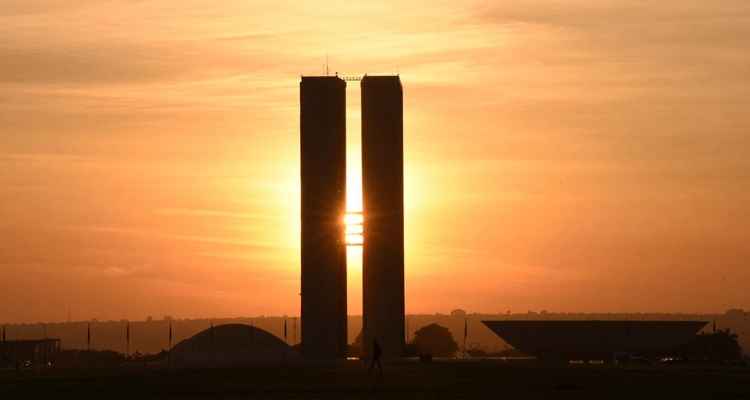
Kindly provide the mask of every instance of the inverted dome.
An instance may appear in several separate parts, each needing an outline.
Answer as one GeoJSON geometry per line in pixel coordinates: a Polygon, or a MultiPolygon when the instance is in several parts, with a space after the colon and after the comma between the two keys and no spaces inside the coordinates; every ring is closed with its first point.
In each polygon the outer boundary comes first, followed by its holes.
{"type": "Polygon", "coordinates": [[[540,357],[551,355],[561,355],[567,357],[610,357],[615,353],[649,354],[654,353],[668,354],[679,346],[692,340],[698,331],[706,325],[707,321],[657,321],[623,320],[504,320],[502,321],[482,321],[487,327],[509,344],[523,353],[540,357]]]}
{"type": "Polygon", "coordinates": [[[182,341],[173,347],[171,355],[173,366],[182,367],[219,367],[238,366],[258,364],[278,364],[299,359],[299,355],[280,339],[266,331],[252,326],[241,324],[226,324],[207,329],[189,338],[182,341]]]}

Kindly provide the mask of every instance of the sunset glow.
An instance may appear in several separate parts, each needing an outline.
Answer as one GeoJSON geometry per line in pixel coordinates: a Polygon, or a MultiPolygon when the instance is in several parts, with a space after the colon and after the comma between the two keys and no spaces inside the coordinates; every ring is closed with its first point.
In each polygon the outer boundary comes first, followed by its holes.
{"type": "MultiPolygon", "coordinates": [[[[0,9],[0,231],[0,321],[61,321],[69,308],[76,319],[112,319],[174,316],[299,315],[300,302],[300,76],[325,74],[326,60],[331,74],[394,73],[403,82],[406,312],[448,312],[454,308],[492,312],[511,310],[712,312],[733,307],[750,308],[747,232],[750,213],[750,117],[748,113],[750,10],[747,0],[710,1],[451,1],[311,2],[234,0],[99,1],[7,0],[0,9]]],[[[345,226],[351,274],[361,273],[362,215],[359,82],[347,82],[347,190],[345,226]]]]}

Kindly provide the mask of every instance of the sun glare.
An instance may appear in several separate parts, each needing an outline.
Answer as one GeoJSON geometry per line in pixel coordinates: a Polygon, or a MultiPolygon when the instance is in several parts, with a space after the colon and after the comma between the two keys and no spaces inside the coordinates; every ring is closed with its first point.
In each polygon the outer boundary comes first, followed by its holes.
{"type": "Polygon", "coordinates": [[[364,215],[360,212],[351,211],[346,213],[343,219],[345,226],[345,241],[347,246],[359,246],[363,245],[364,240],[363,231],[364,215]]]}
{"type": "Polygon", "coordinates": [[[347,211],[343,217],[343,222],[345,226],[345,242],[347,246],[362,246],[364,241],[363,230],[364,217],[362,209],[361,177],[357,171],[354,173],[349,172],[347,186],[347,211]]]}
{"type": "Polygon", "coordinates": [[[353,226],[360,225],[360,226],[363,224],[364,218],[361,212],[355,212],[351,211],[346,213],[344,217],[344,223],[347,227],[348,228],[353,226]]]}

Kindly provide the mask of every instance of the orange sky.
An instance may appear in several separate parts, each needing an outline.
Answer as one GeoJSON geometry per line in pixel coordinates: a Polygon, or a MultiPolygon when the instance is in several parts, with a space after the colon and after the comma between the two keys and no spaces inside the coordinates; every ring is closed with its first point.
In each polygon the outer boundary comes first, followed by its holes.
{"type": "MultiPolygon", "coordinates": [[[[475,1],[230,1],[4,0],[0,14],[0,321],[65,320],[69,308],[74,319],[141,318],[168,314],[180,317],[297,314],[299,309],[298,75],[321,73],[328,53],[332,70],[344,73],[400,73],[405,93],[407,312],[445,312],[457,307],[475,311],[721,311],[732,306],[750,308],[750,280],[748,232],[750,209],[750,3],[744,0],[475,1]]],[[[358,182],[359,89],[355,82],[348,89],[351,183],[358,182]]],[[[350,312],[360,313],[359,262],[350,264],[350,312]]]]}

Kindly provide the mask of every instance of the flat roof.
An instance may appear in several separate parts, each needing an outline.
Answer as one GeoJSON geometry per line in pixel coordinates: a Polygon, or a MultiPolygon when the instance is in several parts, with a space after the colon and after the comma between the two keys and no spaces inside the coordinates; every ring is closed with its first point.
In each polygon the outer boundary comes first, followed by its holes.
{"type": "Polygon", "coordinates": [[[657,324],[668,325],[695,325],[699,324],[706,325],[709,321],[689,320],[634,320],[630,319],[626,320],[556,320],[530,319],[524,320],[509,319],[505,320],[482,320],[481,322],[485,323],[507,325],[535,325],[539,326],[582,325],[586,326],[591,325],[653,325],[657,324]]]}
{"type": "Polygon", "coordinates": [[[48,338],[46,339],[28,339],[14,340],[10,340],[0,341],[0,345],[9,344],[32,344],[41,343],[58,342],[62,340],[58,338],[48,338]]]}
{"type": "Polygon", "coordinates": [[[333,80],[344,81],[341,77],[333,75],[325,76],[307,76],[303,75],[302,74],[301,79],[306,80],[333,80]]]}
{"type": "Polygon", "coordinates": [[[361,79],[366,79],[364,78],[371,79],[400,79],[400,75],[374,75],[364,74],[361,79]]]}

